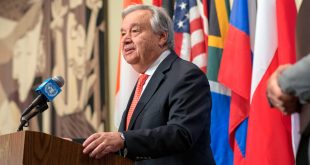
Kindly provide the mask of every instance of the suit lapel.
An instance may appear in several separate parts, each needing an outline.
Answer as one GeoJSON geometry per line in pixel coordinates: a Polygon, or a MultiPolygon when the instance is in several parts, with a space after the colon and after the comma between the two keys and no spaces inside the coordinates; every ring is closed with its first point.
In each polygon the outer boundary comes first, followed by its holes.
{"type": "Polygon", "coordinates": [[[132,129],[133,126],[136,121],[136,120],[139,115],[144,109],[145,105],[146,105],[157,90],[160,86],[162,82],[165,78],[165,72],[170,69],[171,66],[173,62],[177,57],[175,53],[173,51],[170,55],[169,54],[158,67],[155,72],[151,79],[147,85],[135,109],[129,125],[128,129],[132,129]]]}

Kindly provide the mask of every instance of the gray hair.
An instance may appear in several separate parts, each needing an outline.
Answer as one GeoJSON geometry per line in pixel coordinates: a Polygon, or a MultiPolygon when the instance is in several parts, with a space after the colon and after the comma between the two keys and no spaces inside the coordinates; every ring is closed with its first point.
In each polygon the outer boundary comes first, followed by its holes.
{"type": "Polygon", "coordinates": [[[122,18],[124,19],[126,15],[137,10],[147,10],[151,11],[152,15],[150,22],[152,29],[153,30],[155,34],[159,34],[167,32],[168,37],[167,38],[167,46],[169,49],[173,49],[174,47],[174,34],[172,20],[164,9],[156,7],[156,6],[147,5],[141,4],[137,4],[139,5],[132,5],[126,8],[122,13],[122,18]]]}

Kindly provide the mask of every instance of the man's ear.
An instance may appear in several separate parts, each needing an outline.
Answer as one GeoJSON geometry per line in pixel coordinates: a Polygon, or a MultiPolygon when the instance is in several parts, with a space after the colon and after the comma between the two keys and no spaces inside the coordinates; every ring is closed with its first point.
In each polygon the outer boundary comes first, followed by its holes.
{"type": "Polygon", "coordinates": [[[167,44],[168,34],[167,32],[163,32],[165,33],[161,33],[159,36],[159,46],[162,48],[167,44]]]}

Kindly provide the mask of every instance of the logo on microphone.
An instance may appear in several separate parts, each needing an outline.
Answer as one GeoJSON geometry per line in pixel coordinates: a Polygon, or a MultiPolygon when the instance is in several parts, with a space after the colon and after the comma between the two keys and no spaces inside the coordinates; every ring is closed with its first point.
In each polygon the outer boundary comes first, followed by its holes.
{"type": "Polygon", "coordinates": [[[55,85],[51,83],[47,83],[45,86],[44,90],[46,94],[50,97],[55,97],[58,93],[58,89],[55,85]]]}
{"type": "Polygon", "coordinates": [[[58,85],[53,79],[50,78],[46,80],[38,87],[37,87],[36,91],[38,94],[42,94],[49,100],[47,101],[52,101],[61,91],[60,87],[58,85]]]}

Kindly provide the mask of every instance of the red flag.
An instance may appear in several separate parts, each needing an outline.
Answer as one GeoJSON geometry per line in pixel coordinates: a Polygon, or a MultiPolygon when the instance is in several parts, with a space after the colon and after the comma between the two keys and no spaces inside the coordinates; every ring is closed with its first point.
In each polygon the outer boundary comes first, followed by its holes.
{"type": "Polygon", "coordinates": [[[297,14],[294,0],[261,0],[258,4],[254,55],[253,60],[253,65],[251,89],[251,101],[248,125],[247,143],[246,152],[246,163],[250,165],[260,164],[269,165],[294,165],[294,157],[292,148],[290,116],[285,116],[279,111],[270,108],[265,94],[267,82],[268,79],[278,66],[287,63],[293,63],[295,60],[295,44],[294,39],[296,14],[297,14]]]}
{"type": "Polygon", "coordinates": [[[246,141],[248,121],[248,116],[250,108],[250,96],[252,64],[252,59],[250,39],[250,24],[248,4],[248,0],[234,0],[230,20],[230,24],[227,37],[225,43],[219,73],[218,80],[231,90],[230,118],[229,119],[229,138],[230,144],[234,153],[234,164],[243,164],[245,156],[246,148],[246,141]]]}
{"type": "Polygon", "coordinates": [[[130,5],[138,4],[142,4],[142,0],[124,0],[123,3],[123,8],[125,8],[129,6],[130,5]]]}
{"type": "Polygon", "coordinates": [[[161,7],[162,5],[162,0],[153,0],[152,4],[156,6],[161,7]]]}

